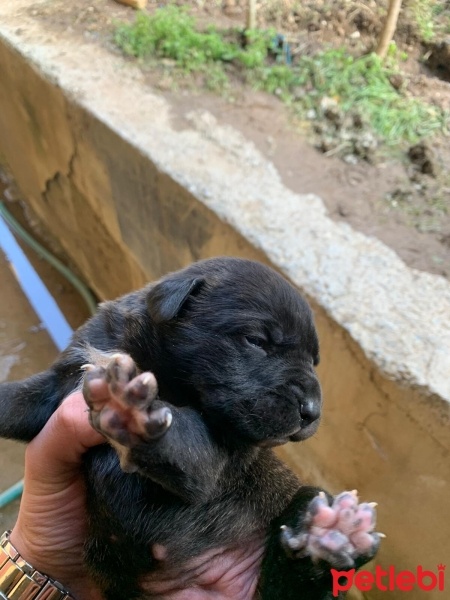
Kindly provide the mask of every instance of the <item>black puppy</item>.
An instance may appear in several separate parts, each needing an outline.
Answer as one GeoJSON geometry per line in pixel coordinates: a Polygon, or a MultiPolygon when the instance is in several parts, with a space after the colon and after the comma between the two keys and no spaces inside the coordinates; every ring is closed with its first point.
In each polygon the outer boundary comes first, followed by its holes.
{"type": "Polygon", "coordinates": [[[274,455],[270,446],[307,439],[316,431],[321,411],[321,391],[314,369],[319,360],[318,341],[309,306],[292,286],[267,266],[241,259],[220,258],[203,261],[168,276],[142,290],[101,305],[97,314],[76,332],[70,345],[48,370],[23,381],[0,385],[0,436],[29,441],[39,432],[63,398],[82,384],[92,423],[112,443],[89,450],[85,460],[89,516],[89,536],[86,542],[86,561],[108,600],[164,598],[177,599],[182,589],[207,590],[220,589],[220,580],[235,577],[228,585],[234,600],[286,600],[293,599],[324,600],[331,597],[332,581],[330,568],[347,569],[360,566],[374,556],[379,543],[374,532],[374,507],[358,503],[354,493],[344,493],[334,499],[317,488],[301,486],[297,479],[274,455]]]}

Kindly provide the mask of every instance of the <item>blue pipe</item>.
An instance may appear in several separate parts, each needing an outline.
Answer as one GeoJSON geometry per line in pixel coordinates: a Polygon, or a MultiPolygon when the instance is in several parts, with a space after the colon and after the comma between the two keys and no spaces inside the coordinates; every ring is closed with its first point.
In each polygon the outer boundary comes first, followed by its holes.
{"type": "MultiPolygon", "coordinates": [[[[59,351],[63,350],[68,344],[73,332],[52,296],[46,288],[8,228],[5,222],[32,248],[66,277],[76,288],[84,298],[92,314],[96,311],[96,302],[89,290],[73,273],[30,236],[10,214],[3,202],[0,202],[0,247],[14,268],[14,272],[25,294],[59,351]]],[[[21,496],[23,489],[23,479],[0,494],[0,509],[21,496]]]]}
{"type": "Polygon", "coordinates": [[[45,326],[49,334],[59,351],[62,351],[68,344],[73,333],[71,328],[54,299],[48,291],[11,233],[2,217],[0,215],[0,245],[8,260],[14,267],[14,272],[18,281],[28,300],[41,321],[45,326]]]}
{"type": "Polygon", "coordinates": [[[0,509],[12,502],[21,496],[23,491],[23,479],[18,482],[9,488],[0,495],[0,509]]]}

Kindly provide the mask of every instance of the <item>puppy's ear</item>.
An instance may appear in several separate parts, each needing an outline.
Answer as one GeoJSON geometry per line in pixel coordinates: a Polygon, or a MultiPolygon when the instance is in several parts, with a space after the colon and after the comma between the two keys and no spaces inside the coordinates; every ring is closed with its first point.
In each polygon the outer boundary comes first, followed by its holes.
{"type": "Polygon", "coordinates": [[[178,315],[181,309],[190,296],[195,294],[201,288],[205,280],[201,277],[196,278],[176,278],[164,280],[157,284],[150,290],[147,296],[147,303],[150,315],[155,322],[158,323],[172,319],[178,315]]]}

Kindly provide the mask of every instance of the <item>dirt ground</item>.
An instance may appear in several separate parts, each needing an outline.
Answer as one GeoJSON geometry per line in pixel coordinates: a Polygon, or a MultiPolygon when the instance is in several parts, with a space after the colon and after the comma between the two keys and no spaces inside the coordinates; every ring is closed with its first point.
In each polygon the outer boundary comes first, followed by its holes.
{"type": "MultiPolygon", "coordinates": [[[[441,136],[419,148],[419,156],[409,160],[380,159],[371,164],[363,160],[344,161],[332,152],[324,153],[319,150],[317,139],[306,133],[302,123],[293,120],[291,113],[275,96],[256,92],[244,86],[237,86],[226,97],[196,89],[185,82],[174,81],[163,66],[146,70],[149,83],[171,100],[178,127],[188,126],[184,116],[193,108],[209,110],[221,120],[243,131],[276,166],[285,184],[298,193],[315,193],[323,199],[332,219],[345,221],[366,234],[375,236],[395,250],[407,264],[413,267],[450,278],[450,138],[441,136]],[[431,169],[424,168],[424,156],[431,164],[431,169]]],[[[374,49],[383,21],[383,13],[378,10],[382,4],[369,0],[362,2],[340,0],[332,3],[321,0],[299,3],[292,0],[262,0],[259,4],[258,25],[264,27],[270,25],[285,33],[294,51],[313,52],[324,47],[345,45],[360,54],[374,49]]],[[[56,35],[82,36],[83,42],[104,44],[117,54],[111,40],[111,32],[117,20],[132,20],[134,11],[111,0],[79,0],[76,5],[56,0],[32,8],[31,14],[56,35]]],[[[450,110],[450,76],[442,65],[425,65],[423,59],[430,55],[430,49],[423,44],[411,17],[410,3],[406,2],[401,15],[396,40],[399,48],[405,50],[409,57],[405,67],[409,93],[450,110]]],[[[245,22],[245,0],[204,1],[193,0],[181,3],[189,6],[201,24],[213,23],[222,27],[235,27],[245,22]]],[[[442,17],[442,31],[450,24],[450,11],[445,10],[442,17]]],[[[147,10],[151,11],[167,3],[150,1],[147,10]]]]}

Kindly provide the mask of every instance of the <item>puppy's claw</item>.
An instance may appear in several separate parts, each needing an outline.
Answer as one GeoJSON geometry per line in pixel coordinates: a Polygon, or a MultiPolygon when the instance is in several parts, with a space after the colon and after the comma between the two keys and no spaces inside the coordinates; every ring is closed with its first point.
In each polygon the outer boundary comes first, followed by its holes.
{"type": "Polygon", "coordinates": [[[91,371],[95,369],[95,366],[93,364],[87,363],[80,367],[80,370],[87,371],[91,371]]]}
{"type": "Polygon", "coordinates": [[[165,427],[168,428],[171,426],[173,418],[172,412],[169,409],[165,416],[165,427]]]}
{"type": "Polygon", "coordinates": [[[296,536],[291,528],[285,525],[281,525],[281,542],[285,547],[287,551],[292,551],[297,552],[305,548],[307,541],[307,535],[303,534],[296,536]]]}

